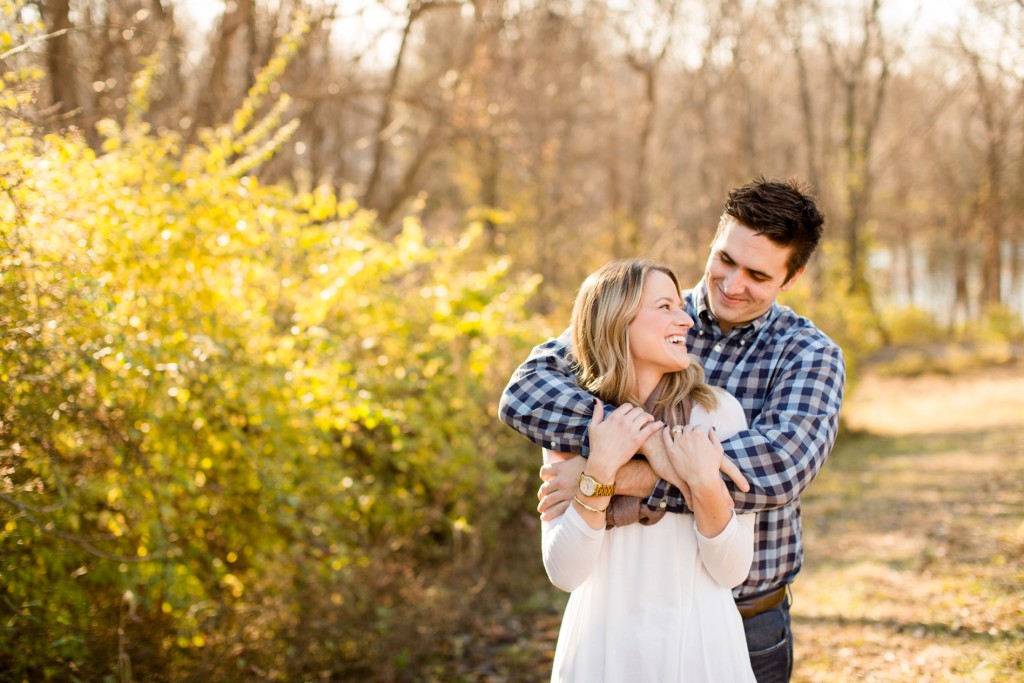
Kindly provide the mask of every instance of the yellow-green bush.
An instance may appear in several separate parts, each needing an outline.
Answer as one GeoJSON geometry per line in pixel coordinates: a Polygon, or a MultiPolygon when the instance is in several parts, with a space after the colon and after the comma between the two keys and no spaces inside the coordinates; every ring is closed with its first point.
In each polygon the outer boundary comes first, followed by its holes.
{"type": "Polygon", "coordinates": [[[820,274],[807,274],[780,297],[780,301],[811,320],[843,349],[847,373],[846,396],[852,392],[859,378],[859,371],[866,358],[884,345],[883,329],[880,322],[863,296],[849,293],[848,278],[835,255],[835,244],[825,242],[818,257],[825,264],[820,274]],[[811,277],[819,277],[818,287],[821,295],[813,298],[811,277]]]}
{"type": "Polygon", "coordinates": [[[886,309],[883,315],[884,324],[888,334],[890,344],[897,346],[917,346],[938,343],[945,343],[950,341],[951,334],[948,327],[939,324],[934,314],[916,307],[886,309]]]}
{"type": "MultiPolygon", "coordinates": [[[[431,244],[414,214],[396,240],[379,240],[372,215],[322,189],[299,195],[246,176],[291,130],[277,105],[265,119],[254,116],[281,61],[274,61],[232,124],[189,147],[173,134],[153,135],[135,114],[121,127],[105,121],[103,151],[95,154],[76,133],[38,137],[15,111],[28,103],[21,91],[0,112],[0,599],[0,668],[10,680],[196,680],[292,680],[359,670],[373,657],[392,657],[387,633],[445,597],[424,588],[420,605],[403,604],[403,591],[454,563],[470,572],[499,544],[508,516],[521,511],[517,501],[494,505],[536,473],[518,439],[494,418],[503,382],[540,333],[520,313],[534,283],[510,279],[504,263],[475,252],[473,224],[457,243],[431,244]]],[[[134,111],[143,111],[150,72],[140,75],[134,111]]],[[[291,36],[276,59],[295,47],[291,36]]]]}
{"type": "Polygon", "coordinates": [[[1024,322],[1021,317],[1004,305],[993,304],[986,308],[981,322],[975,333],[979,341],[992,342],[1019,342],[1024,340],[1024,322]]]}

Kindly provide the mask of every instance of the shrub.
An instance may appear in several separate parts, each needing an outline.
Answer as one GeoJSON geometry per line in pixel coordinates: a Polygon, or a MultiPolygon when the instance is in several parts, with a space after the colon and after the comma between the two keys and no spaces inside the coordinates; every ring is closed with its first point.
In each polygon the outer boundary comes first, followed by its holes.
{"type": "MultiPolygon", "coordinates": [[[[154,135],[137,115],[101,125],[103,149],[97,154],[75,133],[38,137],[17,113],[27,98],[7,99],[0,127],[0,505],[7,513],[0,529],[0,669],[16,680],[97,680],[115,676],[148,680],[288,680],[366,668],[369,656],[407,665],[408,656],[389,646],[411,613],[423,619],[450,595],[428,591],[429,579],[456,565],[471,575],[497,547],[516,503],[494,504],[536,472],[516,437],[496,421],[495,403],[514,362],[541,333],[519,313],[536,282],[507,276],[507,264],[476,251],[474,224],[454,243],[430,243],[415,213],[395,240],[380,240],[373,215],[321,188],[305,195],[258,183],[250,174],[291,132],[286,99],[261,109],[270,83],[299,38],[291,35],[229,127],[204,133],[201,145],[187,146],[173,133],[154,135]],[[418,605],[402,603],[418,585],[418,605]]],[[[133,112],[143,112],[151,71],[139,74],[133,112]]]]}

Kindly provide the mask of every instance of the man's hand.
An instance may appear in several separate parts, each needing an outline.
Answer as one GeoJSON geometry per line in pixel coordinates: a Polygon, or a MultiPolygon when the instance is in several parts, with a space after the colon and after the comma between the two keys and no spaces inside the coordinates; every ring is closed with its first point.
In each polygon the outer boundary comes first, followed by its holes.
{"type": "Polygon", "coordinates": [[[586,460],[581,456],[551,451],[544,449],[545,463],[540,470],[540,476],[543,481],[537,493],[539,501],[538,510],[543,521],[550,521],[565,513],[577,489],[579,477],[585,468],[586,460]]]}

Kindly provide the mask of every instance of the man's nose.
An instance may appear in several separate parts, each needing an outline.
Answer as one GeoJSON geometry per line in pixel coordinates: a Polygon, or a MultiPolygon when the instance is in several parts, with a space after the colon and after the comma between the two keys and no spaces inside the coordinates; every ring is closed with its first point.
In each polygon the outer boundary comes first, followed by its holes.
{"type": "Polygon", "coordinates": [[[729,295],[733,295],[742,290],[743,284],[743,278],[740,272],[734,270],[723,279],[722,288],[725,293],[729,295]]]}

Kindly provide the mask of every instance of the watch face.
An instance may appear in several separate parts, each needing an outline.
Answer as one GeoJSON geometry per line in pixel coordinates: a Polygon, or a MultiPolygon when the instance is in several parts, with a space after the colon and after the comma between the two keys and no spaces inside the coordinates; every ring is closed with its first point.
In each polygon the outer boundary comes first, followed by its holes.
{"type": "Polygon", "coordinates": [[[580,479],[580,489],[583,494],[589,496],[593,495],[595,488],[595,483],[593,479],[585,476],[580,479]]]}

